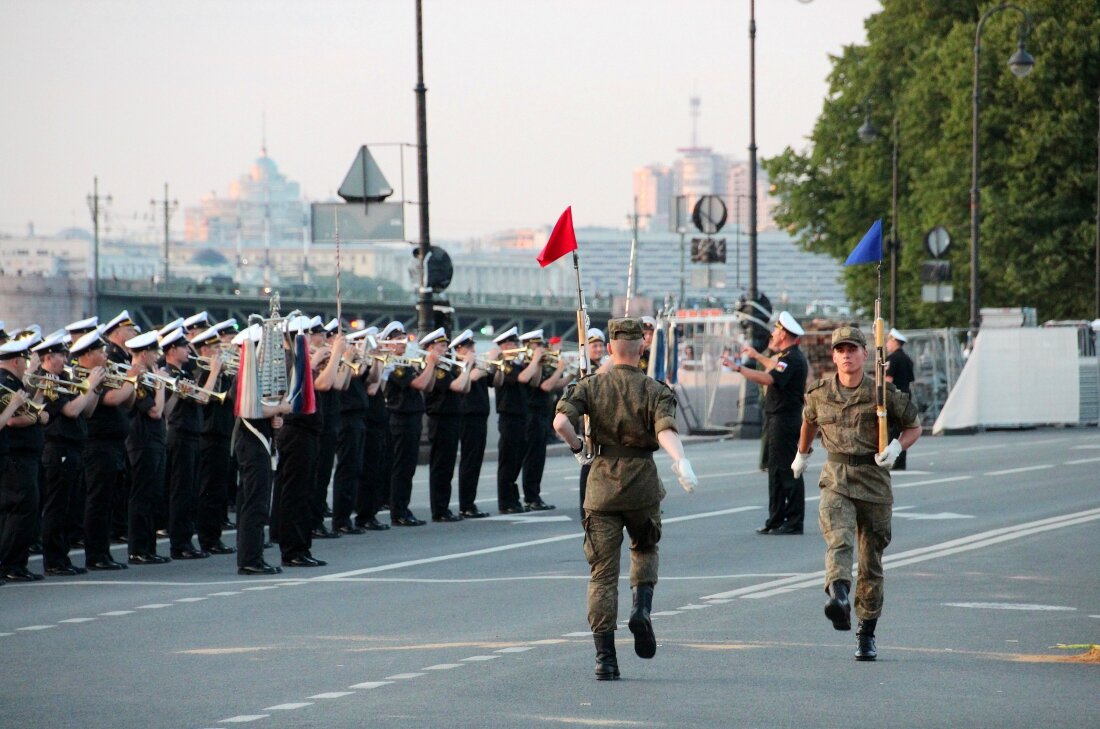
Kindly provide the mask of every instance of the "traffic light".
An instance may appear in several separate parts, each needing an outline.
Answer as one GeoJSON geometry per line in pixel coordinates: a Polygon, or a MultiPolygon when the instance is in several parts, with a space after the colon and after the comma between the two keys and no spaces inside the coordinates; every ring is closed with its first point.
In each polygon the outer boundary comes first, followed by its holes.
{"type": "MultiPolygon", "coordinates": [[[[435,294],[443,291],[450,285],[453,275],[453,265],[449,256],[444,249],[435,246],[430,246],[427,258],[426,284],[435,294]]],[[[414,248],[412,254],[414,258],[420,258],[419,248],[414,248]]]]}

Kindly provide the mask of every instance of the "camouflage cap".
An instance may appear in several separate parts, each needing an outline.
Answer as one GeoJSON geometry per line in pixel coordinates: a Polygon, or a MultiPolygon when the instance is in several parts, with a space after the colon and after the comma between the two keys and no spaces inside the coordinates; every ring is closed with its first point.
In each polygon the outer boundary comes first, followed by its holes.
{"type": "Polygon", "coordinates": [[[832,336],[832,347],[834,348],[843,343],[849,343],[866,348],[866,340],[864,334],[859,328],[851,326],[842,326],[833,331],[832,336]]]}
{"type": "Polygon", "coordinates": [[[608,325],[608,336],[610,340],[620,339],[635,340],[643,338],[643,330],[641,320],[636,318],[622,318],[609,320],[608,325]]]}

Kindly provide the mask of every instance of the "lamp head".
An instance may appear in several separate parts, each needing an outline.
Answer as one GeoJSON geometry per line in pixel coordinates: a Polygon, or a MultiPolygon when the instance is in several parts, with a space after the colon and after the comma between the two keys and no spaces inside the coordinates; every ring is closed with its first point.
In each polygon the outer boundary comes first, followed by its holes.
{"type": "Polygon", "coordinates": [[[868,115],[866,115],[863,124],[858,128],[857,133],[861,141],[865,143],[870,143],[875,141],[879,135],[878,131],[872,123],[868,115]]]}
{"type": "Polygon", "coordinates": [[[1028,75],[1032,70],[1035,64],[1034,58],[1029,54],[1025,48],[1024,42],[1021,40],[1018,44],[1018,48],[1008,61],[1008,65],[1013,74],[1018,78],[1022,78],[1028,75]]]}

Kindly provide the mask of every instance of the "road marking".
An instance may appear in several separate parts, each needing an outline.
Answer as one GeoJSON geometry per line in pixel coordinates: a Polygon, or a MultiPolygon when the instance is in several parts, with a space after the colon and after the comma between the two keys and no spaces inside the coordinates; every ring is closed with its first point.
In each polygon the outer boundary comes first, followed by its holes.
{"type": "Polygon", "coordinates": [[[224,592],[209,593],[208,595],[209,597],[220,596],[234,596],[242,593],[238,591],[222,591],[224,592]]]}
{"type": "Polygon", "coordinates": [[[339,698],[353,694],[355,692],[347,691],[341,692],[331,692],[321,693],[306,697],[310,699],[334,699],[339,698]]]}
{"type": "Polygon", "coordinates": [[[892,489],[895,490],[902,488],[910,488],[919,486],[970,480],[974,477],[970,476],[954,476],[911,483],[899,484],[892,484],[892,489]]]}
{"type": "Polygon", "coordinates": [[[426,667],[422,670],[426,671],[437,670],[449,670],[461,667],[466,664],[451,663],[447,664],[438,664],[431,666],[426,667]]]}
{"type": "Polygon", "coordinates": [[[705,609],[711,606],[709,605],[704,605],[690,604],[677,608],[678,611],[695,610],[705,609]]]}
{"type": "Polygon", "coordinates": [[[1008,446],[1004,444],[998,444],[994,445],[990,445],[974,446],[966,448],[955,449],[952,453],[961,453],[978,451],[983,450],[1002,449],[1008,446]]]}
{"type": "Polygon", "coordinates": [[[98,615],[103,616],[121,616],[131,614],[136,611],[130,610],[117,610],[101,613],[98,615]]]}
{"type": "Polygon", "coordinates": [[[932,473],[931,471],[917,470],[906,469],[904,470],[891,470],[891,478],[902,476],[919,475],[928,475],[932,473]]]}
{"type": "Polygon", "coordinates": [[[580,637],[586,637],[592,635],[591,631],[578,631],[564,634],[561,636],[565,638],[580,637]]]}
{"type": "Polygon", "coordinates": [[[50,629],[57,627],[58,626],[50,624],[52,625],[36,625],[21,627],[14,629],[17,631],[38,631],[50,629]]]}
{"type": "Polygon", "coordinates": [[[500,653],[516,653],[525,652],[533,649],[533,646],[514,646],[512,647],[508,647],[497,650],[493,652],[500,653]]]}
{"type": "Polygon", "coordinates": [[[69,619],[60,620],[59,623],[81,623],[88,622],[96,620],[96,618],[71,618],[69,619]]]}
{"type": "Polygon", "coordinates": [[[940,603],[945,606],[965,608],[1002,610],[1037,611],[1077,611],[1075,607],[1033,604],[998,603],[978,602],[965,602],[961,603],[940,603]]]}
{"type": "Polygon", "coordinates": [[[241,589],[244,591],[263,591],[275,589],[278,589],[279,585],[263,585],[259,586],[247,587],[241,589]]]}
{"type": "Polygon", "coordinates": [[[353,685],[348,688],[359,689],[367,690],[381,687],[393,683],[392,681],[374,681],[370,682],[365,682],[353,685]]]}
{"type": "Polygon", "coordinates": [[[388,683],[396,680],[406,680],[426,675],[421,672],[410,672],[408,673],[401,673],[385,677],[388,683]]]}
{"type": "MultiPolygon", "coordinates": [[[[892,515],[896,518],[915,520],[940,520],[971,519],[975,516],[950,512],[928,513],[911,512],[905,511],[900,512],[896,508],[892,515]]],[[[907,509],[913,507],[903,507],[907,509]]]]}
{"type": "Polygon", "coordinates": [[[14,635],[13,633],[3,632],[1,634],[0,632],[0,637],[6,637],[14,635]]]}
{"type": "Polygon", "coordinates": [[[137,609],[159,609],[173,606],[171,604],[159,603],[154,604],[149,604],[138,606],[137,605],[137,609]]]}
{"type": "Polygon", "coordinates": [[[1013,474],[1049,469],[1054,467],[1053,464],[1041,464],[1038,465],[993,471],[984,473],[985,476],[993,476],[1013,474]]]}
{"type": "Polygon", "coordinates": [[[1100,457],[1096,458],[1092,458],[1080,459],[1065,461],[1063,465],[1076,465],[1080,464],[1089,463],[1100,462],[1100,457]]]}
{"type": "Polygon", "coordinates": [[[460,659],[463,662],[482,662],[501,658],[499,655],[478,655],[460,659]]]}
{"type": "Polygon", "coordinates": [[[207,597],[186,597],[184,598],[179,598],[174,602],[183,603],[193,603],[207,600],[207,597]]]}
{"type": "Polygon", "coordinates": [[[572,521],[571,517],[567,515],[539,516],[534,515],[520,514],[511,515],[506,514],[475,520],[478,522],[498,522],[505,521],[515,523],[558,523],[572,521]]]}
{"type": "Polygon", "coordinates": [[[302,708],[313,705],[313,702],[299,702],[295,703],[291,703],[281,704],[264,708],[262,711],[280,711],[293,710],[302,708]]]}
{"type": "Polygon", "coordinates": [[[664,616],[671,616],[681,614],[680,610],[669,610],[663,611],[651,612],[651,617],[664,616]]]}
{"type": "Polygon", "coordinates": [[[702,474],[698,476],[699,479],[724,477],[759,474],[765,472],[758,469],[734,472],[726,472],[710,474],[702,474]]]}
{"type": "Polygon", "coordinates": [[[240,715],[221,720],[216,723],[245,723],[269,717],[269,714],[263,714],[261,715],[240,715]]]}

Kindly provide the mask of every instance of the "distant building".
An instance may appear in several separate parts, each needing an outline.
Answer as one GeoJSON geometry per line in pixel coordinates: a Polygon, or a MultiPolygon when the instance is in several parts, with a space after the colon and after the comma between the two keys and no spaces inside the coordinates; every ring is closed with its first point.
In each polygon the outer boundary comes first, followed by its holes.
{"type": "MultiPolygon", "coordinates": [[[[0,274],[23,277],[57,277],[75,279],[89,279],[93,277],[94,244],[91,233],[80,229],[68,229],[56,236],[22,236],[16,237],[0,236],[0,274]]],[[[157,274],[161,264],[159,246],[127,240],[105,239],[100,241],[99,254],[99,266],[100,278],[147,279],[157,274]]]]}

